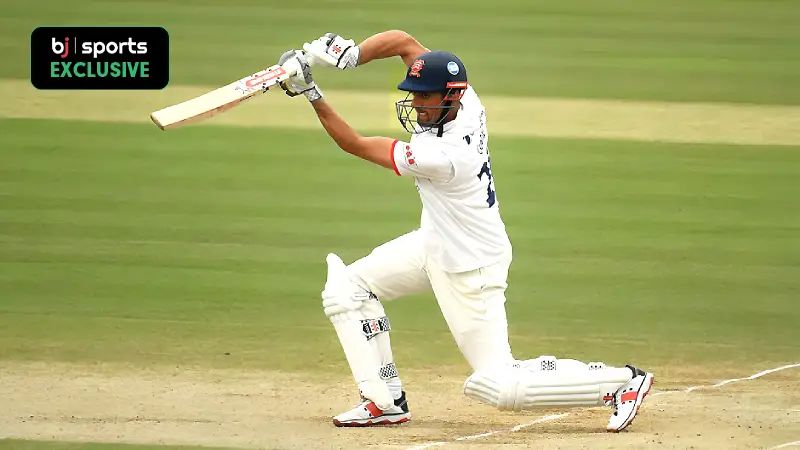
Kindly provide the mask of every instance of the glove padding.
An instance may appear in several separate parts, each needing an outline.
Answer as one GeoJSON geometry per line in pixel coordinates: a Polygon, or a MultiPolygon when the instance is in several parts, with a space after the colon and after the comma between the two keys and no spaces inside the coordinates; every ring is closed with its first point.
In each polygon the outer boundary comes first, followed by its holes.
{"type": "Polygon", "coordinates": [[[360,54],[360,49],[353,40],[347,39],[333,33],[328,33],[311,42],[303,44],[303,49],[310,55],[311,55],[324,66],[332,67],[336,67],[342,70],[357,67],[360,54]]]}
{"type": "Polygon", "coordinates": [[[295,71],[294,75],[279,83],[288,96],[293,96],[304,94],[311,102],[322,98],[322,93],[314,81],[311,72],[311,67],[306,56],[302,51],[296,50],[290,50],[283,53],[277,63],[281,65],[288,71],[295,71]]]}

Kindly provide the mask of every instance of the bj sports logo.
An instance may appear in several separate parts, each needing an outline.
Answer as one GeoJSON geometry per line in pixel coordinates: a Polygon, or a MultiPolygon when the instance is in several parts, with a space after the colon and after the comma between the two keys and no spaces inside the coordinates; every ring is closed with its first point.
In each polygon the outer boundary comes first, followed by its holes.
{"type": "Polygon", "coordinates": [[[167,86],[169,78],[169,40],[167,31],[160,27],[38,27],[31,33],[31,82],[37,89],[161,89],[167,86]]]}

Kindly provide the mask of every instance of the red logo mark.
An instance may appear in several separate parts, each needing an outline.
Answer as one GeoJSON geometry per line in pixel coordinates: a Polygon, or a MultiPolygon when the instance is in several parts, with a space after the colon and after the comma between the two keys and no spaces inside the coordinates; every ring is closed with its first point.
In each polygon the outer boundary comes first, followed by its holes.
{"type": "Polygon", "coordinates": [[[425,62],[424,60],[418,59],[413,62],[413,63],[410,69],[409,76],[419,77],[421,76],[419,72],[423,69],[425,62]]]}
{"type": "Polygon", "coordinates": [[[406,146],[405,158],[408,164],[411,165],[415,165],[415,160],[413,155],[411,151],[410,150],[409,146],[406,146]]]}
{"type": "Polygon", "coordinates": [[[332,50],[334,54],[339,54],[342,50],[340,46],[336,45],[335,45],[331,47],[331,51],[332,50]]]}
{"type": "Polygon", "coordinates": [[[256,74],[252,77],[246,80],[245,84],[248,88],[252,88],[257,86],[270,80],[277,78],[287,72],[281,67],[277,67],[260,74],[256,74]]]}

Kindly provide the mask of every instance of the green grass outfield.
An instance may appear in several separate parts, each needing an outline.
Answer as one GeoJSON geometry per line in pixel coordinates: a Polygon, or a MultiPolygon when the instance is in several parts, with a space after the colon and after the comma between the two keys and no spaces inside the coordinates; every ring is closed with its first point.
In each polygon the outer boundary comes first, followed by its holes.
{"type": "MultiPolygon", "coordinates": [[[[0,123],[3,163],[0,169],[0,284],[5,295],[0,305],[0,360],[41,360],[261,368],[310,371],[345,367],[335,336],[320,309],[319,292],[324,281],[324,254],[335,250],[350,262],[379,244],[416,226],[420,207],[412,184],[384,169],[367,165],[335,149],[322,133],[262,129],[196,128],[165,134],[143,125],[53,121],[5,120],[0,123]]],[[[493,137],[491,144],[499,200],[515,249],[508,306],[514,347],[519,356],[553,353],[592,359],[635,359],[645,364],[765,364],[797,358],[800,311],[794,307],[800,281],[800,211],[795,207],[800,151],[792,147],[690,145],[493,137]]],[[[425,367],[433,364],[464,365],[431,297],[399,300],[386,305],[395,327],[396,356],[401,367],[425,367]]]]}
{"type": "MultiPolygon", "coordinates": [[[[249,0],[220,1],[212,0],[174,1],[139,0],[122,2],[84,1],[80,2],[5,0],[0,21],[0,51],[4,56],[0,78],[28,78],[28,36],[37,25],[163,25],[171,35],[171,84],[221,85],[274,63],[281,52],[330,30],[360,39],[389,28],[402,28],[412,33],[430,48],[451,49],[465,61],[471,80],[483,93],[588,98],[612,98],[797,104],[800,100],[800,9],[794,0],[642,0],[504,1],[500,3],[472,0],[451,3],[420,0],[393,2],[299,0],[289,3],[249,0]]],[[[323,87],[358,89],[384,89],[397,84],[404,72],[401,65],[370,65],[347,76],[320,75],[323,87]]]]}

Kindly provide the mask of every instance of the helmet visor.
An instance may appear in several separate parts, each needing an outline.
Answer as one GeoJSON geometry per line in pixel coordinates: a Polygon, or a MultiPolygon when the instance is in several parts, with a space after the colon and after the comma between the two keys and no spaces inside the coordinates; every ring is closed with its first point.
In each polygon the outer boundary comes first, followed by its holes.
{"type": "Polygon", "coordinates": [[[398,119],[405,130],[410,133],[417,134],[431,130],[433,128],[443,124],[450,109],[455,108],[450,101],[444,100],[438,105],[432,106],[412,106],[413,92],[409,92],[404,99],[396,102],[396,111],[398,119]],[[419,110],[427,110],[426,119],[420,119],[419,110]]]}

